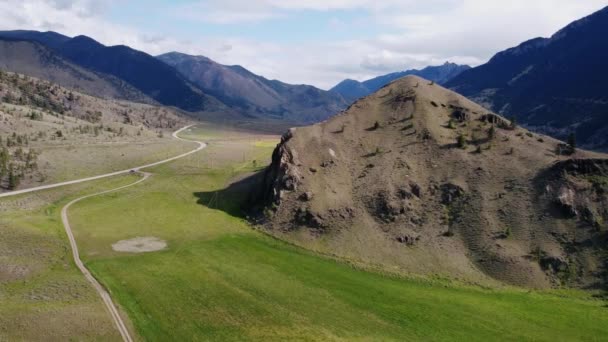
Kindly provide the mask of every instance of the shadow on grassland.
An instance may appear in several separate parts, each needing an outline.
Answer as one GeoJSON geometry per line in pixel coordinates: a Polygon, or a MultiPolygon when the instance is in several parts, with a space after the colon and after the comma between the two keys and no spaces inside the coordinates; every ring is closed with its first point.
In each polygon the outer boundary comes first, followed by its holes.
{"type": "Polygon", "coordinates": [[[197,199],[197,203],[208,208],[222,211],[234,217],[241,218],[246,218],[248,212],[257,205],[257,201],[260,197],[259,195],[264,175],[264,170],[251,174],[249,174],[244,177],[233,182],[223,189],[206,192],[195,192],[194,195],[197,199]]]}

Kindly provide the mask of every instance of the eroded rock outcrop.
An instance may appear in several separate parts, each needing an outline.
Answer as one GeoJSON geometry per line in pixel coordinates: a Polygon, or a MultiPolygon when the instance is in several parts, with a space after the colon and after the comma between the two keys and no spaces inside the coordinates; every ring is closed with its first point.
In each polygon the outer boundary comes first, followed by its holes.
{"type": "Polygon", "coordinates": [[[608,244],[608,161],[590,158],[585,151],[576,151],[576,159],[559,161],[564,157],[554,152],[559,143],[551,138],[533,134],[520,127],[512,127],[509,121],[454,93],[418,78],[405,78],[356,103],[345,112],[325,122],[287,132],[274,152],[272,164],[264,174],[264,198],[268,211],[265,227],[291,242],[330,254],[416,273],[443,274],[477,282],[488,278],[516,285],[541,288],[564,284],[583,287],[593,284],[608,284],[606,271],[608,244]],[[467,143],[459,147],[455,143],[464,136],[467,143]],[[540,249],[547,253],[533,253],[540,249]]]}

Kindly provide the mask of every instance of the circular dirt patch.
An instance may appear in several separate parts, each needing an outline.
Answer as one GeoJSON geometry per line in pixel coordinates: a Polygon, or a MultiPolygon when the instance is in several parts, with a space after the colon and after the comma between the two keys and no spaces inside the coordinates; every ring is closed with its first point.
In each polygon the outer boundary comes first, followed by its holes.
{"type": "Polygon", "coordinates": [[[138,237],[131,239],[118,241],[112,245],[113,250],[121,252],[138,253],[150,252],[162,250],[166,248],[168,244],[164,240],[154,237],[138,237]]]}

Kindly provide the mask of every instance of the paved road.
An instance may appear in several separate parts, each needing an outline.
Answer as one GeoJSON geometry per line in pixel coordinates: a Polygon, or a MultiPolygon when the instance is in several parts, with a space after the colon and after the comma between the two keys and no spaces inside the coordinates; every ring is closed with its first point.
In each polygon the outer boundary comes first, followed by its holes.
{"type": "Polygon", "coordinates": [[[22,194],[44,190],[68,185],[86,182],[100,179],[119,175],[128,173],[132,171],[138,171],[142,169],[166,163],[189,155],[197,152],[205,148],[206,144],[202,142],[187,140],[178,137],[178,134],[184,130],[194,126],[190,125],[173,132],[172,136],[176,139],[196,143],[199,145],[196,149],[174,157],[153,163],[120,171],[100,175],[91,177],[74,180],[70,181],[47,185],[26,189],[3,193],[0,194],[0,198],[14,196],[22,194]]]}

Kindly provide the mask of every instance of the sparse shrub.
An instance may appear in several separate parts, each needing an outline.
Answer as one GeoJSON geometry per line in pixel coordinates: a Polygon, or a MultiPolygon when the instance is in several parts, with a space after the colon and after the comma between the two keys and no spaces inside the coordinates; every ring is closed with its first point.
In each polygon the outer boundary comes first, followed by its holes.
{"type": "Polygon", "coordinates": [[[275,212],[270,208],[268,207],[267,206],[264,210],[264,216],[268,219],[272,219],[272,216],[273,218],[275,212]]]}
{"type": "Polygon", "coordinates": [[[38,121],[42,121],[43,117],[42,113],[34,111],[32,111],[29,116],[30,121],[31,120],[38,121]]]}
{"type": "Polygon", "coordinates": [[[489,140],[493,140],[494,139],[496,134],[496,130],[493,124],[488,131],[488,138],[489,140]]]}
{"type": "Polygon", "coordinates": [[[458,135],[457,140],[457,144],[458,148],[464,149],[467,147],[467,143],[466,136],[462,133],[458,135]]]}
{"type": "Polygon", "coordinates": [[[423,140],[427,140],[431,139],[431,135],[427,128],[423,129],[422,134],[421,132],[421,137],[423,140]]]}
{"type": "Polygon", "coordinates": [[[411,124],[408,124],[405,126],[404,127],[402,130],[405,131],[413,128],[414,127],[413,124],[409,123],[411,124]]]}
{"type": "Polygon", "coordinates": [[[511,227],[507,227],[503,233],[503,235],[505,238],[509,238],[512,234],[512,232],[511,227]]]}
{"type": "Polygon", "coordinates": [[[455,123],[453,119],[450,119],[448,123],[448,126],[446,126],[450,129],[454,129],[456,128],[455,123]]]}
{"type": "Polygon", "coordinates": [[[478,145],[475,152],[479,154],[483,153],[482,152],[482,150],[481,145],[478,145]]]}

